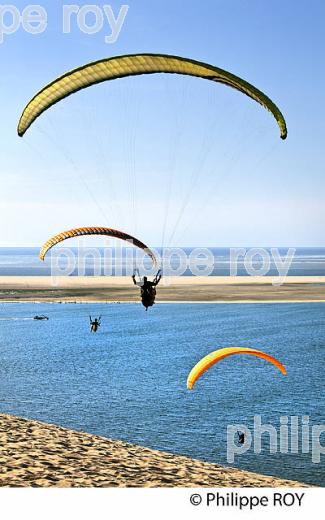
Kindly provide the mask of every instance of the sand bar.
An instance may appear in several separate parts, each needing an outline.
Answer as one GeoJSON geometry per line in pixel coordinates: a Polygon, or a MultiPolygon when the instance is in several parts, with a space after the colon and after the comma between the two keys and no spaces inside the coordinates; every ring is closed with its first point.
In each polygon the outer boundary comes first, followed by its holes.
{"type": "Polygon", "coordinates": [[[38,422],[7,415],[0,414],[0,487],[7,487],[309,487],[305,484],[226,467],[126,443],[38,422]]]}
{"type": "MultiPolygon", "coordinates": [[[[219,277],[215,276],[203,277],[170,277],[162,280],[157,293],[157,302],[227,302],[231,303],[240,302],[325,302],[325,276],[287,276],[283,285],[277,285],[278,279],[274,277],[219,277]]],[[[38,301],[51,302],[55,301],[70,302],[134,302],[139,301],[139,289],[132,284],[132,280],[128,277],[62,277],[32,276],[28,277],[14,276],[0,277],[0,301],[4,302],[27,301],[38,301]]]]}

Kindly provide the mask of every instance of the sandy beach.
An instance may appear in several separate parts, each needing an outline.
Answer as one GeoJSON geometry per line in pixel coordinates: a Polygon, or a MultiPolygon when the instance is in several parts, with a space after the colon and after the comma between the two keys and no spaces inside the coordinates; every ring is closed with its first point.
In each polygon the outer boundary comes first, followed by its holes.
{"type": "MultiPolygon", "coordinates": [[[[196,277],[170,277],[162,280],[157,292],[157,302],[231,302],[316,302],[325,301],[325,276],[286,277],[284,285],[277,285],[279,279],[272,277],[196,277]]],[[[0,301],[5,302],[29,301],[58,302],[139,302],[139,289],[132,284],[132,280],[128,277],[36,277],[2,276],[0,280],[0,301]]]]}
{"type": "Polygon", "coordinates": [[[0,414],[0,487],[7,487],[308,487],[305,484],[226,467],[126,443],[38,422],[7,415],[0,414]]]}

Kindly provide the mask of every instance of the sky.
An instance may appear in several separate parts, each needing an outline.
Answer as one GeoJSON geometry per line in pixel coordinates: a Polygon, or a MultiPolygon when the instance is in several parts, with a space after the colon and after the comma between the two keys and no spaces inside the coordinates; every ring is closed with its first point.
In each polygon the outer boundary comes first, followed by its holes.
{"type": "MultiPolygon", "coordinates": [[[[324,221],[325,212],[324,139],[325,129],[324,84],[325,80],[324,43],[325,3],[320,0],[263,1],[259,0],[154,0],[124,0],[129,7],[116,42],[106,43],[111,31],[106,17],[102,30],[86,35],[78,25],[76,16],[71,17],[70,33],[62,33],[64,2],[37,0],[47,13],[47,27],[42,34],[29,34],[22,26],[11,34],[4,34],[0,49],[1,76],[0,167],[0,247],[39,246],[53,234],[76,226],[108,225],[136,235],[139,239],[152,246],[169,245],[186,246],[325,246],[324,221]],[[225,69],[245,79],[266,93],[279,107],[287,120],[288,138],[282,141],[276,124],[271,115],[247,97],[224,86],[194,78],[159,75],[123,79],[92,87],[66,99],[42,115],[22,139],[17,136],[16,127],[23,108],[33,95],[45,85],[68,70],[101,58],[139,52],[164,53],[197,59],[225,69]]],[[[105,0],[96,4],[97,10],[110,5],[116,17],[123,2],[105,0]]],[[[0,27],[11,24],[10,16],[0,14],[0,27]]],[[[29,3],[17,1],[11,4],[21,12],[29,3]]],[[[87,22],[90,27],[94,22],[94,15],[89,15],[87,22]]],[[[74,2],[81,8],[90,2],[74,2]]]]}

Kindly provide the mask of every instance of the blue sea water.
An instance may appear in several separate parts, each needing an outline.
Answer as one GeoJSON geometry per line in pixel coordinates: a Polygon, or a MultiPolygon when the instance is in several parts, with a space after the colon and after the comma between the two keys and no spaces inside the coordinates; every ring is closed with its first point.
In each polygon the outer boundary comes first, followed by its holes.
{"type": "MultiPolygon", "coordinates": [[[[45,262],[39,261],[39,248],[0,248],[0,276],[51,276],[51,253],[46,257],[45,262]]],[[[99,259],[94,269],[94,257],[90,252],[90,247],[85,257],[85,261],[81,261],[77,248],[71,248],[70,250],[75,259],[75,266],[70,275],[82,275],[93,276],[97,269],[100,275],[111,274],[126,275],[126,249],[115,250],[108,248],[95,248],[96,254],[99,254],[99,259]],[[108,260],[109,255],[105,258],[105,251],[112,255],[112,261],[108,260]],[[116,257],[121,253],[121,258],[116,257]]],[[[288,274],[294,276],[325,276],[325,248],[296,248],[295,253],[288,274]]],[[[212,275],[225,276],[230,275],[230,248],[210,248],[214,258],[214,267],[212,275]]],[[[244,258],[239,255],[237,263],[237,276],[248,276],[247,267],[244,263],[244,258]]],[[[278,276],[278,271],[269,248],[266,248],[270,258],[270,265],[267,275],[272,276],[278,276]]],[[[263,264],[262,259],[257,255],[253,263],[254,269],[259,270],[263,264]]],[[[66,259],[62,256],[58,265],[65,275],[66,259]]],[[[289,248],[279,248],[279,253],[282,259],[286,258],[289,248]]],[[[176,256],[171,261],[171,268],[176,270],[180,263],[176,256]]],[[[194,248],[184,248],[184,252],[188,260],[194,248]]],[[[191,272],[188,268],[184,274],[190,276],[191,272]]],[[[150,259],[146,262],[150,269],[150,259]]],[[[249,251],[250,247],[243,250],[249,251]]],[[[158,253],[162,253],[158,247],[158,253]]],[[[61,249],[57,248],[56,253],[61,249]]],[[[130,267],[132,272],[132,264],[130,267]]]]}
{"type": "MultiPolygon", "coordinates": [[[[146,313],[138,304],[0,304],[0,411],[134,443],[227,465],[226,448],[227,425],[245,424],[251,429],[254,415],[260,415],[263,423],[271,423],[279,433],[280,417],[295,417],[310,416],[310,426],[325,423],[324,378],[325,346],[325,303],[299,303],[291,304],[159,304],[146,313]],[[283,376],[272,364],[250,356],[234,356],[224,360],[204,374],[191,392],[186,389],[186,379],[191,367],[203,356],[219,347],[237,345],[259,348],[277,357],[287,367],[287,377],[283,376]],[[103,324],[98,334],[89,334],[89,314],[102,316],[103,324]],[[30,318],[41,313],[49,316],[49,322],[34,321],[30,318]]],[[[324,454],[319,464],[313,463],[311,453],[268,453],[268,436],[264,433],[261,454],[254,453],[253,446],[230,465],[258,472],[325,486],[324,454]]],[[[325,445],[324,432],[321,439],[325,445]]]]}

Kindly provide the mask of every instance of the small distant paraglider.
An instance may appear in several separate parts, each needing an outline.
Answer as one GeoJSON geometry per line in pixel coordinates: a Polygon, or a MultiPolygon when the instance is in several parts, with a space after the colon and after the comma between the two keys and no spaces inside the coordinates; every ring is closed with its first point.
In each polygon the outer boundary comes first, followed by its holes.
{"type": "Polygon", "coordinates": [[[254,349],[243,347],[226,347],[228,348],[223,348],[216,351],[212,352],[204,357],[193,367],[188,376],[187,381],[187,389],[192,390],[194,385],[200,376],[207,370],[215,364],[220,361],[226,357],[236,354],[246,354],[258,357],[268,361],[277,367],[281,371],[283,375],[286,375],[286,369],[284,365],[278,360],[274,357],[262,351],[254,349]]]}
{"type": "Polygon", "coordinates": [[[98,318],[93,319],[91,318],[93,317],[89,316],[90,322],[90,332],[95,333],[98,331],[101,324],[101,316],[98,318]]]}
{"type": "Polygon", "coordinates": [[[245,436],[244,432],[238,431],[237,434],[238,440],[238,444],[242,445],[243,444],[245,443],[245,436]]]}

